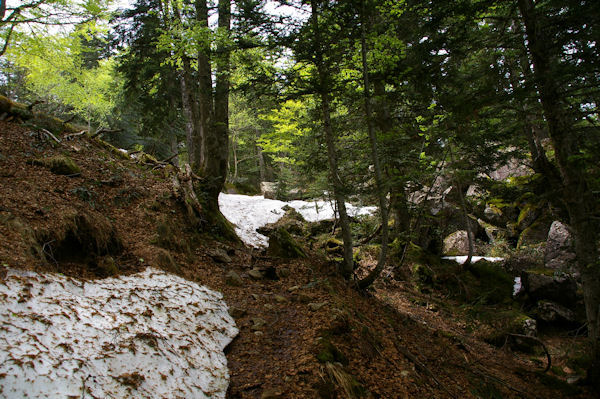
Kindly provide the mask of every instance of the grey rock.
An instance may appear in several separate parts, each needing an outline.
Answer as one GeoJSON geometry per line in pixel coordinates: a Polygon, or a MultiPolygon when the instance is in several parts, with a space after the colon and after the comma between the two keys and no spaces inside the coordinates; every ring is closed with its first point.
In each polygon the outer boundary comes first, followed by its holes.
{"type": "Polygon", "coordinates": [[[310,310],[314,312],[318,311],[321,309],[325,306],[326,306],[327,302],[323,302],[321,303],[309,303],[308,306],[309,310],[310,310]]]}
{"type": "Polygon", "coordinates": [[[537,324],[536,320],[532,319],[526,319],[523,323],[522,330],[523,334],[529,336],[533,336],[534,338],[537,334],[537,324]]]}
{"type": "Polygon", "coordinates": [[[228,263],[232,262],[232,260],[224,249],[219,248],[215,248],[209,252],[209,256],[214,260],[217,262],[222,263],[228,263]]]}
{"type": "Polygon", "coordinates": [[[233,306],[229,308],[229,313],[234,319],[238,319],[246,315],[247,313],[247,311],[245,309],[234,306],[233,306]]]}
{"type": "Polygon", "coordinates": [[[272,388],[270,389],[266,389],[261,395],[261,399],[278,399],[282,398],[281,394],[282,393],[277,390],[272,388]]]}
{"type": "Polygon", "coordinates": [[[500,166],[489,174],[490,178],[497,181],[504,181],[511,177],[518,177],[530,175],[535,172],[529,167],[523,164],[518,158],[513,158],[508,160],[504,165],[500,166]]]}
{"type": "Polygon", "coordinates": [[[226,284],[230,285],[231,286],[241,286],[243,285],[243,281],[239,274],[232,270],[227,273],[227,274],[225,278],[226,284]]]}
{"type": "Polygon", "coordinates": [[[576,302],[576,294],[577,286],[575,280],[571,277],[564,274],[547,275],[541,272],[528,270],[521,273],[521,278],[522,284],[525,292],[532,301],[546,300],[553,301],[565,306],[573,306],[576,302]]]}
{"type": "Polygon", "coordinates": [[[277,187],[278,183],[274,182],[261,182],[260,185],[261,192],[265,199],[275,199],[276,195],[277,187]]]}
{"type": "Polygon", "coordinates": [[[251,319],[252,324],[251,327],[252,330],[261,330],[267,323],[265,320],[259,317],[255,317],[251,319]]]}
{"type": "Polygon", "coordinates": [[[538,319],[545,322],[550,323],[569,323],[571,324],[576,322],[576,317],[574,312],[569,309],[554,302],[548,301],[538,301],[537,307],[538,319]]]}
{"type": "Polygon", "coordinates": [[[452,233],[445,238],[443,242],[443,253],[446,255],[467,255],[469,251],[468,234],[466,230],[459,230],[452,233]]]}
{"type": "Polygon", "coordinates": [[[288,302],[288,299],[285,297],[281,295],[274,295],[274,300],[279,303],[284,303],[288,302]]]}
{"type": "Polygon", "coordinates": [[[257,279],[262,279],[264,276],[261,270],[257,268],[254,268],[248,272],[248,275],[254,279],[259,280],[257,279]]]}
{"type": "Polygon", "coordinates": [[[568,226],[558,221],[554,221],[551,225],[546,243],[544,258],[545,266],[550,269],[558,270],[566,272],[571,272],[576,269],[576,258],[574,244],[571,230],[568,226]]]}

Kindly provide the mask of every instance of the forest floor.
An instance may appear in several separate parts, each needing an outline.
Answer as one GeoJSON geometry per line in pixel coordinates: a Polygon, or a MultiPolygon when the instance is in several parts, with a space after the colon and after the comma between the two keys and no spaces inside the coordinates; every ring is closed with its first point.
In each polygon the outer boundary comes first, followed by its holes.
{"type": "MultiPolygon", "coordinates": [[[[545,356],[520,354],[485,343],[469,330],[464,316],[439,305],[446,299],[435,293],[417,292],[408,282],[383,280],[371,291],[361,293],[337,276],[335,265],[318,251],[310,252],[308,259],[287,260],[268,257],[258,251],[236,244],[221,243],[208,232],[199,232],[188,224],[184,207],[173,198],[169,169],[127,159],[100,142],[83,135],[58,143],[32,127],[0,120],[0,280],[6,267],[27,269],[39,272],[56,272],[82,279],[92,279],[140,271],[150,264],[223,293],[241,333],[226,350],[231,378],[227,398],[317,398],[354,397],[393,398],[522,398],[592,397],[585,387],[569,385],[553,372],[543,373],[545,356]],[[58,175],[57,164],[70,158],[79,167],[58,175]]],[[[582,339],[556,335],[552,339],[550,353],[580,348],[582,339]]],[[[558,361],[555,366],[565,369],[567,365],[558,361]]]]}

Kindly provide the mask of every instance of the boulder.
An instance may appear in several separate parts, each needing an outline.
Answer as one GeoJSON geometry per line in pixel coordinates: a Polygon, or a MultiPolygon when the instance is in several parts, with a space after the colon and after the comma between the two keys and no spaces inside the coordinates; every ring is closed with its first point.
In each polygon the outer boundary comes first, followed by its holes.
{"type": "Polygon", "coordinates": [[[498,240],[502,240],[506,238],[507,234],[506,230],[489,223],[488,223],[481,219],[478,219],[479,226],[484,229],[486,235],[492,244],[498,240]]]}
{"type": "Polygon", "coordinates": [[[577,286],[574,279],[564,274],[553,274],[553,270],[528,270],[521,273],[521,279],[524,291],[532,301],[547,300],[553,301],[566,306],[573,306],[577,299],[576,294],[577,286]]]}
{"type": "Polygon", "coordinates": [[[269,246],[266,253],[270,256],[285,258],[302,258],[307,257],[303,249],[284,227],[279,227],[268,234],[269,240],[269,246]]]}
{"type": "Polygon", "coordinates": [[[510,158],[504,165],[500,166],[495,170],[489,173],[489,177],[494,180],[499,181],[505,181],[510,178],[515,177],[529,176],[535,172],[531,168],[523,164],[523,162],[516,158],[510,158]]]}
{"type": "Polygon", "coordinates": [[[261,182],[260,185],[261,194],[267,199],[275,199],[277,190],[278,183],[274,182],[261,182]]]}
{"type": "Polygon", "coordinates": [[[67,176],[80,174],[81,170],[79,166],[70,158],[66,156],[53,156],[55,157],[36,159],[31,162],[35,165],[42,166],[47,168],[53,173],[59,175],[67,175],[67,176]]]}
{"type": "Polygon", "coordinates": [[[227,251],[221,248],[214,248],[208,251],[208,255],[215,261],[219,263],[230,263],[233,261],[232,260],[228,254],[227,251]]]}
{"type": "Polygon", "coordinates": [[[525,229],[535,222],[535,221],[541,214],[542,208],[539,204],[527,203],[521,209],[518,218],[517,223],[517,227],[520,231],[525,229]]]}
{"type": "Polygon", "coordinates": [[[322,234],[331,234],[333,230],[335,223],[335,219],[325,219],[320,221],[312,222],[308,223],[308,231],[311,237],[313,237],[322,234]]]}
{"type": "Polygon", "coordinates": [[[458,230],[451,234],[446,237],[443,242],[443,254],[451,256],[463,255],[467,255],[469,251],[468,234],[466,230],[458,230]]]}
{"type": "Polygon", "coordinates": [[[577,323],[575,313],[571,310],[557,303],[550,301],[539,301],[537,304],[537,316],[538,320],[548,323],[562,323],[573,324],[577,323]]]}
{"type": "Polygon", "coordinates": [[[257,232],[268,237],[276,230],[279,228],[283,228],[291,234],[300,236],[303,235],[306,222],[301,214],[293,208],[287,205],[282,208],[286,213],[280,219],[273,223],[270,223],[257,229],[257,232]]]}
{"type": "Polygon", "coordinates": [[[518,215],[517,208],[512,205],[499,202],[497,203],[487,203],[483,212],[482,218],[487,222],[495,225],[504,227],[508,223],[513,220],[517,219],[518,215]]]}
{"type": "Polygon", "coordinates": [[[539,217],[534,223],[530,225],[522,231],[519,237],[517,244],[517,249],[546,242],[547,237],[549,229],[550,229],[551,221],[548,217],[539,217]]]}
{"type": "Polygon", "coordinates": [[[566,225],[558,221],[555,221],[551,224],[546,243],[544,258],[545,267],[549,269],[558,270],[565,272],[573,271],[576,266],[576,258],[574,244],[570,228],[566,225]]]}
{"type": "Polygon", "coordinates": [[[226,283],[231,286],[241,286],[243,285],[243,281],[239,274],[232,270],[227,273],[227,274],[225,278],[226,283]]]}

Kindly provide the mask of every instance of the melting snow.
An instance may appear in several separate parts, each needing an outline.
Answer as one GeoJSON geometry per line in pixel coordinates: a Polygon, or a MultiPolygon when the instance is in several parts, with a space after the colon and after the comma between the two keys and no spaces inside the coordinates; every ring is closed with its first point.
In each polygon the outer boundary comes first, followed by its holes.
{"type": "Polygon", "coordinates": [[[229,378],[224,348],[238,333],[234,320],[229,315],[221,294],[162,271],[150,268],[138,274],[88,282],[84,282],[56,274],[40,274],[10,270],[5,280],[0,283],[0,398],[122,398],[127,397],[182,398],[225,398],[229,378]]]}
{"type": "Polygon", "coordinates": [[[522,288],[522,284],[521,277],[515,277],[514,279],[513,292],[513,296],[516,296],[521,292],[522,288]]]}
{"type": "MultiPolygon", "coordinates": [[[[474,263],[482,259],[489,262],[498,262],[504,260],[504,258],[498,257],[473,256],[471,262],[474,263]]],[[[453,260],[460,264],[462,264],[466,262],[467,258],[467,256],[445,256],[441,258],[447,260],[453,260]]]]}
{"type": "MultiPolygon", "coordinates": [[[[287,204],[297,210],[306,220],[311,222],[334,218],[334,210],[330,202],[321,200],[317,201],[306,201],[296,200],[288,202],[266,199],[262,196],[249,196],[234,194],[227,194],[221,193],[219,197],[220,210],[227,219],[236,226],[236,232],[245,243],[254,247],[267,246],[268,238],[256,232],[258,228],[270,223],[274,223],[286,213],[282,208],[287,204]]],[[[346,204],[350,216],[366,215],[374,213],[377,207],[357,207],[350,204],[346,204]]]]}

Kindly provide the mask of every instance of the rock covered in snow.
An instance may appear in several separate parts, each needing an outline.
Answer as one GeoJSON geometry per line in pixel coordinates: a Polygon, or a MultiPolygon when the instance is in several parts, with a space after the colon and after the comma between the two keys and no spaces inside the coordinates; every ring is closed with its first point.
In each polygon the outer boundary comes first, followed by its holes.
{"type": "MultiPolygon", "coordinates": [[[[264,198],[263,196],[251,196],[220,193],[219,198],[220,210],[227,219],[236,226],[236,234],[247,244],[254,247],[267,246],[267,237],[257,232],[257,229],[267,224],[277,222],[285,213],[284,207],[288,205],[300,213],[306,221],[313,222],[334,218],[334,210],[331,203],[327,201],[307,201],[297,200],[286,202],[264,198]]],[[[373,206],[369,207],[357,207],[346,203],[348,214],[352,217],[374,213],[377,208],[373,206]]]]}
{"type": "Polygon", "coordinates": [[[225,398],[229,378],[224,349],[238,332],[221,294],[162,271],[150,268],[138,274],[85,282],[54,274],[39,274],[10,270],[0,287],[0,397],[57,398],[119,398],[132,397],[165,398],[225,398]]]}

